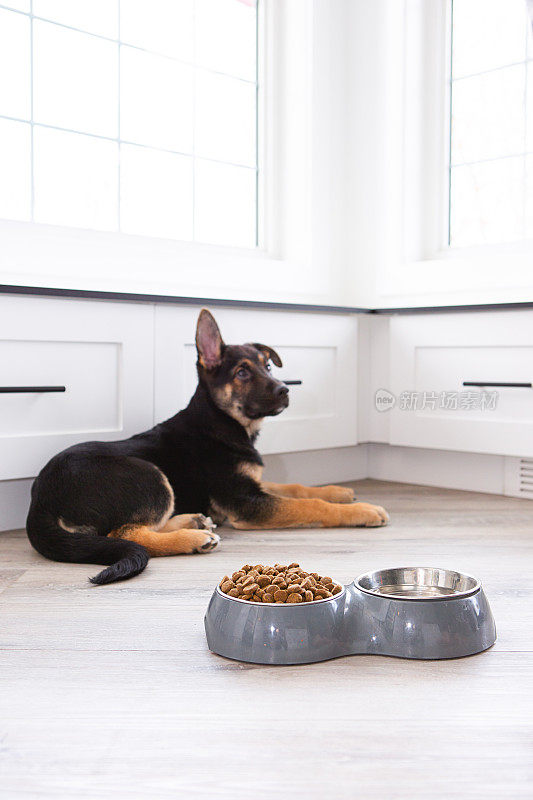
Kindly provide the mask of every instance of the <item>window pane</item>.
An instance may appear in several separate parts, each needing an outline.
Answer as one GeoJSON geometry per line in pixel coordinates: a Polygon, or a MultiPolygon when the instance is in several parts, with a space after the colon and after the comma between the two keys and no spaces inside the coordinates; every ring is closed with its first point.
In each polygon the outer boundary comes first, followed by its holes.
{"type": "Polygon", "coordinates": [[[452,164],[457,164],[524,152],[525,116],[524,102],[525,90],[525,64],[524,64],[453,82],[452,96],[452,164]]]}
{"type": "Polygon", "coordinates": [[[195,38],[197,63],[213,70],[237,76],[252,81],[256,81],[256,0],[196,0],[195,15],[196,34],[195,38]]]}
{"type": "Polygon", "coordinates": [[[22,119],[30,119],[30,21],[28,17],[15,12],[0,9],[0,115],[15,117],[22,119]]]}
{"type": "Polygon", "coordinates": [[[527,203],[529,174],[527,153],[533,144],[533,87],[528,84],[533,74],[526,60],[531,34],[525,0],[453,0],[451,148],[449,241],[452,246],[482,245],[523,239],[527,232],[527,203]]]}
{"type": "Polygon", "coordinates": [[[126,233],[186,240],[192,239],[193,227],[193,170],[191,157],[157,151],[146,148],[122,144],[120,158],[121,196],[121,230],[126,233]]]}
{"type": "Polygon", "coordinates": [[[239,247],[255,247],[256,213],[256,175],[255,170],[196,159],[195,165],[195,239],[202,242],[239,247]]]}
{"type": "Polygon", "coordinates": [[[29,220],[31,215],[31,156],[30,145],[31,133],[29,123],[16,122],[0,119],[0,218],[4,218],[20,220],[29,220]]]}
{"type": "Polygon", "coordinates": [[[94,137],[37,127],[34,130],[34,182],[35,202],[34,217],[36,222],[112,231],[117,228],[118,208],[118,147],[116,143],[94,137]]]}
{"type": "Polygon", "coordinates": [[[10,8],[11,8],[27,13],[29,13],[31,9],[30,6],[30,0],[7,0],[7,2],[2,3],[10,8]]]}
{"type": "Polygon", "coordinates": [[[450,232],[451,243],[455,246],[463,246],[511,241],[521,238],[523,234],[524,180],[525,159],[521,156],[465,166],[453,167],[451,173],[451,209],[450,232]]]}
{"type": "Polygon", "coordinates": [[[127,141],[191,154],[193,143],[193,72],[192,68],[167,58],[123,46],[121,50],[121,97],[120,102],[121,124],[121,138],[127,141]]]}
{"type": "Polygon", "coordinates": [[[256,246],[257,126],[257,0],[32,0],[6,0],[0,7],[0,217],[58,225],[122,231],[160,237],[248,247],[256,246]]]}
{"type": "Polygon", "coordinates": [[[199,70],[196,79],[195,136],[195,153],[201,156],[234,163],[256,166],[256,94],[255,85],[228,77],[199,70]]]}
{"type": "Polygon", "coordinates": [[[526,56],[527,26],[526,0],[453,0],[453,78],[483,71],[497,67],[523,61],[526,56]]]}
{"type": "Polygon", "coordinates": [[[112,137],[116,137],[118,132],[118,66],[117,45],[87,34],[81,33],[49,23],[34,21],[34,119],[38,122],[79,131],[112,137]]]}
{"type": "Polygon", "coordinates": [[[528,155],[526,158],[526,182],[525,215],[525,236],[528,238],[533,238],[533,155],[528,155]]]}
{"type": "Polygon", "coordinates": [[[121,0],[120,9],[120,31],[121,41],[158,53],[175,57],[190,63],[193,59],[193,30],[194,8],[193,0],[121,0]]]}
{"type": "Polygon", "coordinates": [[[66,0],[33,0],[33,14],[38,17],[43,17],[76,28],[111,38],[118,38],[118,0],[66,0]]]}
{"type": "MultiPolygon", "coordinates": [[[[527,151],[533,152],[533,64],[529,63],[526,67],[527,71],[527,95],[526,118],[526,133],[527,135],[525,147],[527,151]]],[[[531,38],[533,39],[533,34],[531,38]]]]}

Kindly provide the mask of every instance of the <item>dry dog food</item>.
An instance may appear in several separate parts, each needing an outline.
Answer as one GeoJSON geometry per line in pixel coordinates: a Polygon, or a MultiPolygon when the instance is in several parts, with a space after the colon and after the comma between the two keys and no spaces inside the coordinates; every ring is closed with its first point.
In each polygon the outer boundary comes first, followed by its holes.
{"type": "Polygon", "coordinates": [[[298,563],[294,562],[288,565],[276,564],[272,566],[267,566],[260,564],[254,566],[247,564],[229,576],[224,576],[219,585],[221,591],[232,597],[254,602],[271,603],[280,604],[309,602],[329,598],[342,591],[342,586],[334,582],[330,576],[320,576],[317,572],[310,573],[303,571],[298,563]]]}

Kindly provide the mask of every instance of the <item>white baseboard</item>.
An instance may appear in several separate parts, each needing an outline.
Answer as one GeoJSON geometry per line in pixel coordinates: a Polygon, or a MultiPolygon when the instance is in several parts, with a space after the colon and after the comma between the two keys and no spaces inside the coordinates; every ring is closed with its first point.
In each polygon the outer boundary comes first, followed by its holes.
{"type": "Polygon", "coordinates": [[[505,494],[505,456],[396,446],[385,444],[369,443],[368,448],[368,477],[375,479],[470,491],[499,494],[505,494]]]}
{"type": "MultiPolygon", "coordinates": [[[[394,446],[375,443],[367,443],[354,446],[265,456],[265,479],[277,482],[298,482],[311,485],[358,480],[366,478],[497,494],[515,494],[519,496],[528,496],[514,489],[509,477],[510,458],[503,456],[394,446]]],[[[0,531],[24,527],[30,496],[31,480],[0,481],[0,531]]]]}
{"type": "MultiPolygon", "coordinates": [[[[367,444],[357,446],[265,456],[265,479],[277,482],[298,482],[311,485],[354,480],[367,477],[367,444]]],[[[30,500],[30,490],[33,480],[0,481],[0,531],[20,528],[24,527],[30,500]]]]}
{"type": "Polygon", "coordinates": [[[0,481],[0,531],[20,528],[24,527],[30,501],[30,492],[33,479],[21,479],[23,480],[0,481]]]}
{"type": "Polygon", "coordinates": [[[309,485],[317,485],[335,482],[343,482],[362,479],[368,476],[368,466],[367,462],[368,444],[354,446],[283,454],[268,455],[264,457],[265,467],[264,479],[282,483],[298,482],[309,485]]]}

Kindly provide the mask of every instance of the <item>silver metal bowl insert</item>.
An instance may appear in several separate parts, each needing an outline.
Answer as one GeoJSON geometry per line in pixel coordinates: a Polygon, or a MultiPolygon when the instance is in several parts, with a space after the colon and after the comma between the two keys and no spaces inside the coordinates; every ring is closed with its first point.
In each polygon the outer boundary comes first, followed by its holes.
{"type": "Polygon", "coordinates": [[[411,567],[403,567],[366,573],[357,579],[356,585],[361,591],[371,594],[401,600],[436,600],[457,599],[471,595],[479,590],[480,582],[470,576],[454,571],[435,568],[411,567]]]}

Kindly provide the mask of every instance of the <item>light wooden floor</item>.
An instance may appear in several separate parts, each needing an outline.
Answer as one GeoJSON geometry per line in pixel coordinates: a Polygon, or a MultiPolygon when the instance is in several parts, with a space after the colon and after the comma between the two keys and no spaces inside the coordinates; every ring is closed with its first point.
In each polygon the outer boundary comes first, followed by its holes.
{"type": "Polygon", "coordinates": [[[123,584],[93,588],[86,582],[95,567],[50,563],[32,551],[23,532],[0,533],[0,798],[261,798],[433,798],[533,798],[533,503],[526,500],[367,481],[356,484],[359,497],[380,502],[390,510],[393,524],[382,530],[239,532],[224,529],[221,546],[209,555],[152,560],[143,575],[123,584]],[[346,582],[370,569],[411,564],[459,569],[479,577],[484,583],[498,625],[498,641],[492,650],[465,660],[422,662],[362,656],[299,667],[261,667],[223,660],[207,651],[202,618],[216,580],[245,562],[293,561],[346,582]]]}

